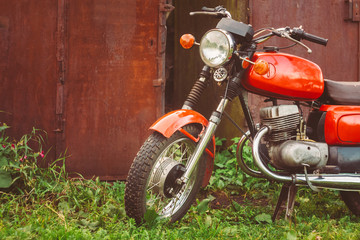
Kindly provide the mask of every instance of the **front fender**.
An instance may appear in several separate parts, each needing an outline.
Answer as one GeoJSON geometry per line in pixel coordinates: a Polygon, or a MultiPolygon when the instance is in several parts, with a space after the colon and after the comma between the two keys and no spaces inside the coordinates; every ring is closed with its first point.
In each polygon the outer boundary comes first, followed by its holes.
{"type": "Polygon", "coordinates": [[[204,126],[206,127],[208,123],[207,119],[199,113],[192,110],[182,109],[180,110],[176,110],[166,114],[156,121],[150,128],[152,130],[158,131],[166,137],[168,138],[171,136],[178,130],[184,126],[188,124],[195,123],[199,123],[204,126]]]}
{"type": "MultiPolygon", "coordinates": [[[[159,132],[167,138],[171,137],[176,131],[180,131],[186,135],[195,142],[199,141],[199,136],[192,136],[183,130],[182,127],[189,124],[196,123],[201,124],[205,128],[208,123],[207,119],[199,113],[192,110],[183,109],[179,110],[175,110],[163,116],[154,123],[149,129],[159,132]]],[[[206,168],[206,172],[204,177],[202,186],[205,187],[208,183],[212,173],[214,163],[215,151],[215,136],[212,139],[211,148],[213,149],[206,148],[207,158],[206,168]]]]}

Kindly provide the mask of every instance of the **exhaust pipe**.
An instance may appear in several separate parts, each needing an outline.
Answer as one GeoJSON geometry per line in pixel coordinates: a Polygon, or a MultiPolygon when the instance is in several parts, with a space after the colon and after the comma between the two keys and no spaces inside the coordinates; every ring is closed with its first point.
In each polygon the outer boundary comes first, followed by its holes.
{"type": "Polygon", "coordinates": [[[360,191],[360,174],[301,174],[294,174],[290,176],[286,176],[280,175],[270,170],[261,158],[259,148],[260,150],[260,142],[263,137],[269,132],[269,128],[266,126],[259,130],[255,137],[253,141],[253,147],[252,152],[255,163],[259,169],[262,174],[267,178],[279,182],[286,183],[290,183],[298,185],[306,185],[313,186],[319,188],[324,188],[337,190],[348,191],[360,191]]]}

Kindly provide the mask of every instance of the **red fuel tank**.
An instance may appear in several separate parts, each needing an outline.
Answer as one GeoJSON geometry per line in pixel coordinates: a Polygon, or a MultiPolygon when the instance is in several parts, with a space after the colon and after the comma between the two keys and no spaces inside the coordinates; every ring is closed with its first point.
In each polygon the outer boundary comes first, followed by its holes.
{"type": "Polygon", "coordinates": [[[324,90],[324,81],[322,71],[318,65],[308,60],[289,54],[274,52],[260,52],[254,54],[252,61],[256,61],[260,59],[267,61],[269,64],[269,73],[262,75],[255,73],[253,65],[247,71],[242,80],[243,87],[249,91],[264,96],[288,100],[309,101],[315,100],[321,96],[324,90]]]}

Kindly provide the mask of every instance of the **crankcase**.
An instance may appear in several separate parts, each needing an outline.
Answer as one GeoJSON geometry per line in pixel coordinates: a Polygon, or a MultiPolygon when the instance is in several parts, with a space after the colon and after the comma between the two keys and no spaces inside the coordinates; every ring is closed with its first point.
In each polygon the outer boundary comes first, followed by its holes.
{"type": "Polygon", "coordinates": [[[271,160],[271,164],[281,169],[297,168],[302,167],[306,165],[313,169],[317,169],[321,168],[326,165],[328,160],[329,152],[328,144],[324,143],[305,141],[288,140],[280,144],[271,147],[269,153],[271,160]]]}

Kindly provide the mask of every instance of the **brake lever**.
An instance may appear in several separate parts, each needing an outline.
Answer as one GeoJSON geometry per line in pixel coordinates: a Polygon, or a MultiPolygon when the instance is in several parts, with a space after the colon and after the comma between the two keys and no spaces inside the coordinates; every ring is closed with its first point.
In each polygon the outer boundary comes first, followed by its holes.
{"type": "Polygon", "coordinates": [[[207,12],[209,11],[196,11],[194,12],[190,12],[189,14],[190,16],[199,15],[208,15],[212,16],[223,17],[232,18],[231,14],[227,11],[207,12]]]}
{"type": "Polygon", "coordinates": [[[291,37],[289,33],[286,29],[287,28],[280,28],[282,29],[277,29],[272,32],[276,35],[279,36],[280,36],[294,42],[295,43],[296,43],[307,49],[307,51],[310,55],[312,52],[312,50],[307,46],[301,42],[291,37]]]}
{"type": "Polygon", "coordinates": [[[190,16],[199,15],[205,15],[218,16],[222,15],[223,17],[223,14],[218,12],[212,12],[200,11],[196,11],[194,12],[190,12],[189,14],[190,16]]]}
{"type": "Polygon", "coordinates": [[[307,49],[307,51],[310,55],[312,52],[312,50],[307,46],[301,42],[293,38],[286,32],[287,33],[284,33],[282,37],[283,37],[300,45],[307,49]]]}

